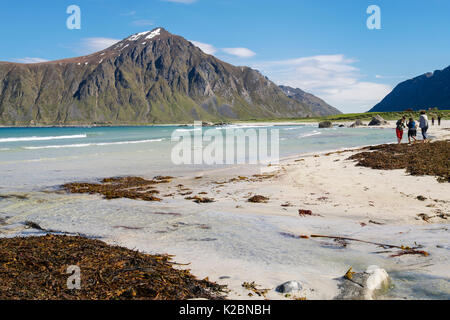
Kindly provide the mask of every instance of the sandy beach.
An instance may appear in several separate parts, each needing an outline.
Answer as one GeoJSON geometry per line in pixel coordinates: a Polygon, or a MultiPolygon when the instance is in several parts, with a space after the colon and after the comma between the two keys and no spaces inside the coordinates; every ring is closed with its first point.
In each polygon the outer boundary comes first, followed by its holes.
{"type": "MultiPolygon", "coordinates": [[[[358,166],[349,156],[361,152],[359,147],[349,150],[335,150],[291,156],[282,160],[279,165],[263,166],[236,166],[213,170],[205,170],[173,177],[154,187],[161,201],[138,201],[130,199],[107,200],[98,195],[81,194],[77,195],[42,190],[26,195],[36,207],[11,220],[26,219],[37,223],[44,229],[99,237],[103,241],[148,253],[167,253],[175,256],[175,262],[188,265],[175,267],[189,270],[200,279],[205,278],[229,287],[228,299],[333,299],[340,298],[342,277],[351,266],[355,272],[362,272],[373,265],[385,270],[391,278],[390,286],[379,294],[371,291],[363,298],[395,299],[412,298],[448,298],[450,294],[449,272],[450,254],[450,241],[447,216],[450,211],[450,187],[448,183],[439,183],[435,176],[411,176],[404,170],[379,170],[358,166]],[[276,292],[275,287],[292,280],[300,281],[302,289],[288,295],[276,292]],[[414,248],[426,252],[426,256],[420,254],[393,256],[399,252],[397,248],[414,248]],[[353,238],[359,241],[316,238],[310,235],[353,238]],[[254,196],[264,196],[266,201],[254,203],[247,201],[254,196]],[[264,293],[242,286],[254,282],[257,289],[267,289],[264,293]],[[385,250],[373,243],[393,245],[385,250]],[[128,212],[119,216],[114,214],[115,210],[128,212]]],[[[429,133],[433,140],[450,139],[450,121],[443,121],[442,125],[431,127],[429,133]]],[[[7,237],[24,231],[23,225],[3,231],[7,237]]],[[[390,121],[382,130],[393,130],[395,123],[390,121]]],[[[20,202],[9,208],[20,211],[20,202]]],[[[30,230],[31,234],[40,234],[43,230],[30,230]]],[[[268,125],[261,122],[247,125],[268,125]]],[[[142,178],[153,179],[142,174],[142,178]]]]}

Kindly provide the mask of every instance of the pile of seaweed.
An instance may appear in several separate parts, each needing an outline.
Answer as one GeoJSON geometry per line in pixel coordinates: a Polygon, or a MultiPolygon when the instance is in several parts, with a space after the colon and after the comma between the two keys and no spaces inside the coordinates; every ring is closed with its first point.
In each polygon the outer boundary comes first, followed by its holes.
{"type": "Polygon", "coordinates": [[[101,194],[107,199],[127,198],[148,201],[160,201],[162,200],[154,195],[159,193],[159,191],[155,189],[155,185],[163,183],[169,183],[173,177],[163,176],[158,176],[150,180],[139,177],[120,177],[106,178],[101,181],[101,183],[79,183],[79,182],[64,184],[61,188],[70,193],[78,193],[101,194]]]}
{"type": "Polygon", "coordinates": [[[443,141],[438,141],[430,143],[418,143],[410,145],[406,144],[388,144],[368,147],[365,152],[358,153],[350,157],[349,160],[358,160],[357,165],[377,169],[387,170],[398,169],[405,169],[409,174],[417,176],[426,175],[436,176],[439,182],[450,182],[450,139],[443,141]]]}
{"type": "Polygon", "coordinates": [[[61,300],[65,299],[74,300],[110,300],[141,299],[176,300],[196,298],[217,299],[224,299],[224,287],[206,280],[198,280],[187,270],[180,270],[172,268],[175,263],[170,261],[170,256],[162,255],[150,255],[120,247],[108,245],[101,241],[81,237],[48,235],[43,237],[5,238],[0,239],[0,299],[24,299],[29,300],[40,299],[61,300]],[[68,272],[68,267],[75,265],[80,268],[81,289],[69,289],[68,280],[72,275],[68,272]]]}

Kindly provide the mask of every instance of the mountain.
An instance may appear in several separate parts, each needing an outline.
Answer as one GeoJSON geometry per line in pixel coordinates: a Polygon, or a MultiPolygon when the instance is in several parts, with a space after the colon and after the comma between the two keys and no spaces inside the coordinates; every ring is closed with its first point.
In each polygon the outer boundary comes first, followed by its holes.
{"type": "Polygon", "coordinates": [[[280,85],[280,87],[287,96],[301,103],[302,104],[310,106],[313,111],[317,114],[321,116],[334,115],[341,114],[342,112],[326,103],[325,101],[315,96],[300,89],[287,86],[280,85]]]}
{"type": "Polygon", "coordinates": [[[438,70],[434,72],[425,74],[398,84],[390,94],[386,96],[383,100],[370,110],[370,112],[401,111],[408,109],[418,110],[423,109],[434,108],[436,107],[442,110],[450,110],[450,66],[445,69],[443,70],[438,70]]]}
{"type": "Polygon", "coordinates": [[[304,117],[318,115],[315,106],[291,99],[275,84],[252,68],[233,66],[205,53],[184,38],[172,34],[160,27],[151,31],[135,34],[102,51],[87,56],[34,64],[0,62],[0,125],[113,124],[186,123],[195,120],[214,121],[239,119],[304,117]]]}

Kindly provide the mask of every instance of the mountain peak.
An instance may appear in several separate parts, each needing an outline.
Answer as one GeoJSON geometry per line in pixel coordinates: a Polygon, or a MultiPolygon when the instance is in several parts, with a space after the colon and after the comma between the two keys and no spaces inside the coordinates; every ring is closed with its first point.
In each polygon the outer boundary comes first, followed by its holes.
{"type": "Polygon", "coordinates": [[[290,98],[295,100],[305,105],[311,106],[316,113],[321,116],[340,114],[342,113],[339,110],[333,107],[320,98],[313,95],[298,88],[288,86],[280,85],[281,90],[290,98]]]}
{"type": "Polygon", "coordinates": [[[130,47],[141,46],[145,46],[149,44],[153,41],[167,38],[172,35],[162,27],[159,27],[152,30],[136,33],[113,45],[99,52],[116,51],[121,51],[126,48],[130,47]]]}
{"type": "Polygon", "coordinates": [[[159,27],[152,30],[137,33],[132,35],[124,40],[122,41],[146,41],[151,40],[155,38],[164,37],[171,35],[170,33],[163,28],[159,27]]]}
{"type": "Polygon", "coordinates": [[[300,102],[290,98],[276,85],[257,71],[247,67],[239,67],[226,63],[211,55],[207,55],[185,38],[170,33],[163,28],[159,27],[152,30],[133,34],[103,50],[86,56],[37,64],[0,64],[0,88],[2,95],[0,102],[0,124],[25,125],[29,123],[50,124],[84,124],[88,123],[131,124],[190,122],[194,120],[217,121],[236,119],[260,119],[301,117],[320,114],[315,106],[300,102]]]}
{"type": "Polygon", "coordinates": [[[409,109],[417,110],[437,107],[442,110],[448,109],[450,102],[450,66],[445,69],[426,73],[419,76],[400,83],[380,102],[368,112],[374,112],[403,111],[409,109]]]}

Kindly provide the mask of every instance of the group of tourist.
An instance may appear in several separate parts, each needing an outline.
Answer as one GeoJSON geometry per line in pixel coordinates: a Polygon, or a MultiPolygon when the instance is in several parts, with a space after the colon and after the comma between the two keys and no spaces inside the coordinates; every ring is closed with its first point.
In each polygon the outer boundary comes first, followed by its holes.
{"type": "MultiPolygon", "coordinates": [[[[429,141],[427,132],[429,127],[429,123],[426,111],[420,111],[420,117],[418,123],[411,116],[406,124],[406,115],[397,121],[396,126],[396,133],[399,145],[402,141],[404,128],[408,127],[408,137],[409,143],[414,143],[418,140],[416,138],[417,132],[417,128],[420,127],[424,143],[429,141]]],[[[439,127],[441,124],[441,117],[440,114],[437,118],[439,127]]],[[[432,125],[434,125],[435,119],[433,115],[432,120],[432,125]]]]}

